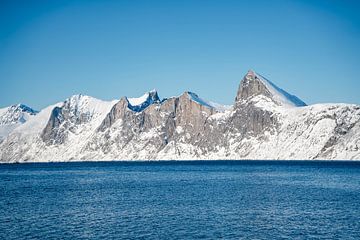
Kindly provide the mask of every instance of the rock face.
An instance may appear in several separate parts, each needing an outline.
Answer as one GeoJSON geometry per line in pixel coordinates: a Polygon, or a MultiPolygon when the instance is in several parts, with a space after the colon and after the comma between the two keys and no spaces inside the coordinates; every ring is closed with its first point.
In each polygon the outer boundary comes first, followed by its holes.
{"type": "Polygon", "coordinates": [[[11,133],[0,145],[0,158],[2,162],[44,161],[97,160],[146,160],[197,159],[348,159],[360,159],[360,106],[347,104],[320,104],[309,106],[295,96],[288,93],[254,71],[249,71],[241,82],[233,106],[227,109],[203,100],[193,92],[185,92],[180,96],[161,100],[155,90],[149,92],[138,98],[123,98],[115,102],[105,102],[86,96],[77,95],[70,98],[64,102],[41,112],[33,119],[11,133]],[[38,130],[33,132],[28,129],[36,123],[38,130]]]}
{"type": "Polygon", "coordinates": [[[88,96],[84,96],[80,94],[79,95],[75,95],[65,100],[63,104],[59,108],[58,106],[54,107],[51,113],[48,121],[40,136],[43,142],[49,145],[55,145],[64,144],[70,135],[76,134],[75,135],[79,134],[86,125],[91,126],[93,120],[98,120],[100,114],[101,118],[103,118],[105,113],[107,113],[108,109],[108,103],[88,96]]]}
{"type": "Polygon", "coordinates": [[[153,90],[149,92],[144,94],[142,97],[138,98],[124,98],[126,99],[128,104],[127,107],[132,110],[136,112],[139,112],[143,110],[149,106],[150,105],[156,103],[160,103],[161,101],[156,90],[153,90]]]}
{"type": "Polygon", "coordinates": [[[255,96],[259,95],[263,95],[270,98],[272,97],[272,95],[269,90],[264,84],[257,76],[252,70],[250,70],[243,79],[242,82],[239,87],[236,98],[235,99],[235,103],[240,103],[243,101],[255,96]]]}
{"type": "MultiPolygon", "coordinates": [[[[146,135],[150,141],[146,144],[153,147],[155,153],[166,147],[169,142],[177,141],[179,131],[192,133],[189,138],[194,142],[205,129],[205,125],[207,118],[216,111],[215,108],[209,105],[202,105],[197,102],[200,98],[195,94],[190,92],[186,92],[180,96],[167,99],[162,102],[157,102],[140,112],[132,111],[127,105],[124,97],[116,104],[105,118],[99,128],[95,138],[88,143],[87,150],[95,153],[99,147],[104,154],[111,154],[120,150],[128,147],[129,143],[142,142],[142,138],[146,135]],[[101,146],[97,143],[103,143],[101,146]]],[[[155,158],[155,155],[150,156],[155,158]]]]}
{"type": "Polygon", "coordinates": [[[239,87],[235,101],[237,103],[242,102],[242,100],[246,100],[253,97],[260,95],[270,98],[278,105],[284,105],[302,107],[307,105],[296,96],[290,94],[284,90],[278,87],[274,84],[272,82],[251,70],[250,69],[243,79],[239,87]]]}
{"type": "Polygon", "coordinates": [[[48,145],[57,144],[63,144],[67,137],[69,133],[75,133],[78,126],[89,122],[92,117],[92,111],[86,108],[88,103],[89,97],[80,95],[75,95],[65,101],[61,107],[55,107],[52,111],[48,122],[41,135],[41,139],[48,145]]]}

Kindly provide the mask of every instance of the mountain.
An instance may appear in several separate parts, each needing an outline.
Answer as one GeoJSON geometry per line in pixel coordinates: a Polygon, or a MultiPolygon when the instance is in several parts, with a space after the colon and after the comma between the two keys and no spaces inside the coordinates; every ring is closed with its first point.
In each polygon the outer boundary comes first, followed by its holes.
{"type": "Polygon", "coordinates": [[[278,87],[273,83],[260,75],[251,70],[249,70],[242,82],[239,88],[235,101],[237,102],[248,99],[250,97],[258,95],[263,95],[270,98],[279,105],[286,106],[295,106],[299,107],[306,106],[306,104],[296,96],[290,94],[284,90],[278,87]]]}
{"type": "Polygon", "coordinates": [[[150,105],[156,103],[160,103],[161,101],[156,90],[155,89],[151,91],[146,93],[142,96],[138,98],[126,98],[128,103],[128,108],[136,112],[140,112],[142,111],[150,105]]]}
{"type": "Polygon", "coordinates": [[[119,100],[105,102],[88,96],[78,95],[73,96],[61,103],[56,104],[44,109],[27,121],[14,129],[0,144],[0,158],[2,162],[24,162],[89,160],[120,160],[223,159],[297,159],[305,160],[316,159],[332,160],[333,159],[360,160],[360,106],[349,104],[319,104],[307,106],[302,100],[280,88],[259,74],[250,70],[241,81],[233,106],[223,106],[203,99],[193,92],[184,92],[181,96],[160,99],[156,90],[145,93],[141,98],[131,98],[123,97],[119,100]]]}
{"type": "Polygon", "coordinates": [[[0,142],[1,142],[17,127],[24,123],[29,119],[34,116],[39,112],[23,104],[16,104],[18,105],[14,105],[4,108],[0,109],[0,142]]]}

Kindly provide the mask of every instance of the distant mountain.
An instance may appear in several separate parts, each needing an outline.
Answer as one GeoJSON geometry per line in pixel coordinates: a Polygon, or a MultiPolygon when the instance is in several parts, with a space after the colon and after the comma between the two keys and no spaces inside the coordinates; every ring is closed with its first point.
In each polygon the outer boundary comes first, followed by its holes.
{"type": "Polygon", "coordinates": [[[155,90],[146,93],[140,98],[124,98],[109,102],[99,100],[88,96],[78,95],[73,96],[63,102],[47,107],[10,131],[0,145],[0,158],[2,162],[33,162],[95,160],[119,160],[226,159],[299,159],[303,160],[320,159],[360,160],[360,106],[349,104],[319,104],[307,106],[302,100],[278,87],[272,82],[253,71],[249,71],[241,81],[233,106],[223,106],[203,99],[193,92],[186,92],[179,96],[161,99],[155,90]]]}
{"type": "Polygon", "coordinates": [[[2,142],[15,128],[24,123],[29,119],[34,116],[39,112],[23,104],[16,104],[18,105],[14,105],[4,108],[0,109],[0,142],[2,142]]]}

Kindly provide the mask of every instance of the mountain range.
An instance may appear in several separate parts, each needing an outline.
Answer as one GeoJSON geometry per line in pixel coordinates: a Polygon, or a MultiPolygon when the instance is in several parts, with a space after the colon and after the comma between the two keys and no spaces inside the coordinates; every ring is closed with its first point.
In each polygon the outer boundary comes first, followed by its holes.
{"type": "Polygon", "coordinates": [[[225,106],[204,100],[194,93],[188,91],[179,96],[161,99],[155,89],[138,98],[123,97],[119,100],[103,101],[89,96],[74,95],[64,101],[47,107],[38,112],[23,104],[14,105],[0,110],[0,162],[25,162],[127,160],[193,160],[210,159],[223,160],[227,159],[296,160],[360,160],[360,106],[352,104],[323,104],[307,105],[304,101],[282,89],[256,72],[249,70],[240,83],[233,106],[225,106]]]}

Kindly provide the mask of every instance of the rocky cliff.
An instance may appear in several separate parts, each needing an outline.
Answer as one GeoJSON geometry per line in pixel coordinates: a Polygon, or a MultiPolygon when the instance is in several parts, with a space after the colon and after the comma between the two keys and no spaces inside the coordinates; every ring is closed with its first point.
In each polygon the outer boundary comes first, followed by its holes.
{"type": "Polygon", "coordinates": [[[35,117],[10,133],[0,146],[0,158],[2,162],[46,161],[95,160],[130,160],[213,159],[336,159],[360,159],[360,106],[348,104],[320,104],[308,106],[297,97],[276,86],[275,84],[253,71],[249,71],[241,81],[233,106],[229,108],[220,108],[215,104],[205,101],[193,92],[186,92],[179,96],[161,100],[154,89],[140,98],[122,98],[118,101],[105,102],[86,96],[74,96],[63,102],[42,111],[35,117]],[[35,125],[36,129],[28,130],[35,125]]]}

